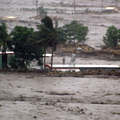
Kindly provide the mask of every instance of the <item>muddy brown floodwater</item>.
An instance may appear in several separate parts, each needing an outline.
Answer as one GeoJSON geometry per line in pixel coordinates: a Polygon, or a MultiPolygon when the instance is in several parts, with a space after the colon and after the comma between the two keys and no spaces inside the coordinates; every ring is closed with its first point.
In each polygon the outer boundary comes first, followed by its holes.
{"type": "MultiPolygon", "coordinates": [[[[120,120],[120,77],[114,76],[108,76],[110,77],[102,76],[93,76],[71,77],[42,77],[41,74],[33,73],[21,73],[1,72],[0,75],[0,120],[120,120]]],[[[108,27],[114,25],[115,27],[120,28],[120,13],[99,13],[102,9],[102,4],[101,0],[76,0],[76,5],[79,7],[76,7],[77,12],[83,13],[85,14],[73,14],[74,8],[69,6],[68,4],[73,4],[73,0],[43,0],[45,1],[38,0],[38,4],[43,6],[47,9],[49,17],[55,17],[59,18],[58,22],[60,27],[61,26],[74,20],[77,20],[85,25],[89,27],[88,39],[85,43],[97,49],[100,49],[99,45],[103,45],[102,38],[105,34],[108,27]],[[86,10],[92,11],[92,13],[85,13],[86,10]]],[[[19,21],[12,21],[7,20],[8,30],[9,32],[17,25],[32,27],[36,30],[36,25],[40,23],[40,20],[34,19],[36,15],[35,6],[35,0],[0,0],[0,17],[13,16],[17,17],[19,21]]],[[[76,64],[102,64],[106,65],[111,64],[115,65],[120,65],[120,61],[110,61],[102,59],[95,59],[95,57],[85,57],[87,58],[80,57],[76,57],[76,64]]],[[[117,4],[112,0],[103,0],[103,8],[107,6],[113,6],[117,4]]],[[[55,55],[54,58],[54,64],[62,64],[62,57],[55,55]]],[[[71,57],[65,56],[66,60],[66,64],[69,64],[71,57]]],[[[50,63],[50,58],[48,58],[46,63],[50,63]]],[[[119,0],[117,3],[118,7],[120,6],[119,0]]],[[[32,67],[36,67],[35,64],[31,64],[32,67]]]]}
{"type": "MultiPolygon", "coordinates": [[[[101,0],[76,0],[76,12],[84,13],[85,14],[73,14],[74,12],[74,8],[73,6],[74,0],[43,0],[45,1],[38,0],[38,4],[39,6],[43,5],[46,10],[47,8],[48,16],[52,17],[51,18],[55,17],[60,18],[62,19],[58,19],[58,22],[59,26],[63,26],[64,24],[69,23],[73,20],[77,20],[85,25],[89,27],[88,40],[85,42],[89,45],[97,49],[99,49],[99,46],[104,44],[102,40],[104,35],[105,35],[106,31],[109,26],[113,25],[116,27],[120,28],[120,23],[119,18],[120,20],[120,16],[119,12],[117,13],[98,13],[100,12],[107,6],[114,6],[116,5],[114,0],[103,0],[103,5],[101,0]],[[85,10],[86,11],[92,11],[92,13],[85,13],[85,10]]],[[[7,21],[8,29],[9,27],[9,32],[17,25],[32,27],[36,30],[36,24],[37,26],[40,22],[41,21],[33,18],[36,16],[36,12],[35,7],[36,9],[35,0],[23,0],[25,1],[17,0],[5,0],[7,1],[0,0],[0,17],[13,16],[17,17],[18,19],[18,21],[7,21]]],[[[118,7],[120,7],[120,1],[118,1],[117,4],[118,7]]]]}
{"type": "Polygon", "coordinates": [[[114,76],[110,78],[104,78],[100,76],[96,77],[91,76],[77,77],[40,77],[42,76],[38,74],[20,73],[0,73],[0,120],[35,120],[33,119],[40,120],[119,120],[120,118],[120,78],[114,76]]]}

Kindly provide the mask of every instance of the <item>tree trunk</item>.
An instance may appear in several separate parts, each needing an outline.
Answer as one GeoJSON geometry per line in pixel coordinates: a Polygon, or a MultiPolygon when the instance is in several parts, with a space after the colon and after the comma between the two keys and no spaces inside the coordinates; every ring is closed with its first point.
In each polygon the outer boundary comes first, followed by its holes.
{"type": "Polygon", "coordinates": [[[46,63],[46,45],[44,45],[44,74],[46,71],[46,65],[45,67],[46,63]]]}
{"type": "Polygon", "coordinates": [[[52,50],[51,63],[51,70],[52,72],[53,60],[53,50],[54,44],[54,40],[52,40],[52,50]]]}
{"type": "Polygon", "coordinates": [[[5,51],[2,55],[2,68],[7,68],[7,55],[5,51]]]}

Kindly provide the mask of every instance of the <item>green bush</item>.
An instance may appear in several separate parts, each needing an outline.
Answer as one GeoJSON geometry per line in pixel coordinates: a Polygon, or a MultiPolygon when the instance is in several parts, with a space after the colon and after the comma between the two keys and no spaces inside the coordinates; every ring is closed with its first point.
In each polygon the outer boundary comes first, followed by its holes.
{"type": "Polygon", "coordinates": [[[29,66],[32,61],[35,60],[39,63],[37,64],[43,64],[41,62],[43,52],[43,48],[39,45],[37,40],[33,37],[36,35],[33,28],[30,28],[21,26],[17,26],[12,30],[11,34],[12,40],[11,38],[11,43],[12,45],[10,49],[12,51],[14,51],[14,57],[10,59],[12,59],[10,64],[15,68],[27,68],[27,66],[29,66]]]}
{"type": "Polygon", "coordinates": [[[22,68],[26,68],[26,65],[25,67],[22,61],[23,60],[19,58],[15,58],[15,56],[10,56],[9,61],[8,63],[11,68],[15,69],[22,68]]]}
{"type": "Polygon", "coordinates": [[[118,44],[120,37],[120,30],[113,26],[110,26],[107,30],[106,34],[105,35],[104,37],[103,35],[103,41],[105,44],[105,45],[107,48],[112,47],[116,47],[118,44]]]}
{"type": "Polygon", "coordinates": [[[86,26],[85,26],[77,21],[73,20],[75,21],[73,21],[69,24],[64,25],[62,28],[62,29],[64,32],[66,36],[68,42],[75,42],[77,39],[77,42],[84,42],[87,38],[86,37],[89,31],[88,27],[86,26]]]}

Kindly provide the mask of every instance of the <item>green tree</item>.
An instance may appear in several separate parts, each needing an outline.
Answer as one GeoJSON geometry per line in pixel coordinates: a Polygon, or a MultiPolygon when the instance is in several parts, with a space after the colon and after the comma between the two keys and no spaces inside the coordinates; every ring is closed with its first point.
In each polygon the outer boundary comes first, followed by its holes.
{"type": "Polygon", "coordinates": [[[67,41],[67,37],[62,27],[58,27],[58,21],[56,20],[55,19],[54,24],[55,28],[54,28],[56,31],[57,35],[56,44],[61,44],[66,42],[67,41]]]}
{"type": "Polygon", "coordinates": [[[58,27],[60,28],[55,28],[57,32],[57,38],[56,43],[59,44],[65,43],[67,40],[67,36],[62,27],[58,27]]]}
{"type": "Polygon", "coordinates": [[[109,47],[113,47],[117,46],[120,39],[120,30],[113,26],[110,26],[107,30],[106,34],[105,35],[104,37],[103,35],[103,42],[104,42],[106,47],[108,48],[109,47]]]}
{"type": "Polygon", "coordinates": [[[65,33],[66,33],[67,39],[69,42],[75,41],[74,42],[77,40],[77,42],[81,42],[86,40],[86,38],[88,31],[89,31],[87,26],[85,26],[82,24],[78,23],[78,21],[74,21],[76,20],[73,21],[69,24],[64,25],[62,28],[65,33]]]}
{"type": "Polygon", "coordinates": [[[2,21],[0,24],[0,43],[1,49],[3,53],[2,58],[2,63],[3,63],[2,67],[5,68],[7,67],[7,56],[6,51],[10,43],[10,35],[8,34],[7,27],[6,23],[2,21]]]}
{"type": "Polygon", "coordinates": [[[33,36],[34,36],[34,30],[33,28],[29,28],[20,26],[16,26],[11,33],[12,38],[11,43],[13,47],[10,49],[14,51],[15,59],[12,60],[17,61],[16,63],[18,64],[14,67],[19,68],[28,68],[26,67],[31,64],[29,63],[35,59],[37,60],[39,64],[41,63],[41,59],[43,52],[42,53],[42,49],[39,45],[38,47],[36,43],[35,45],[36,42],[33,36]]]}
{"type": "MultiPolygon", "coordinates": [[[[53,51],[55,47],[57,39],[57,34],[58,34],[56,30],[53,26],[53,24],[52,20],[49,16],[45,16],[41,21],[43,23],[37,26],[37,27],[39,31],[40,35],[40,38],[39,43],[41,43],[44,47],[44,54],[46,54],[46,48],[49,47],[47,46],[52,47],[52,51],[51,64],[51,68],[52,70],[53,58],[53,51]]],[[[45,67],[45,61],[46,61],[44,56],[44,69],[45,67]]]]}

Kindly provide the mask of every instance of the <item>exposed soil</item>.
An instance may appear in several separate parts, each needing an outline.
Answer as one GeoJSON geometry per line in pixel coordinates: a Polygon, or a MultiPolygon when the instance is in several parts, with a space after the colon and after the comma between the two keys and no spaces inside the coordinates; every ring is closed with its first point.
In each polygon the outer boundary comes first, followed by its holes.
{"type": "MultiPolygon", "coordinates": [[[[91,57],[95,59],[107,60],[116,61],[120,59],[120,46],[112,48],[101,49],[97,50],[92,47],[89,46],[89,45],[82,43],[74,43],[76,44],[72,43],[74,44],[65,44],[57,45],[57,50],[56,48],[55,54],[58,56],[71,56],[71,54],[76,54],[76,57],[91,58],[91,57]]],[[[49,52],[50,52],[49,48],[48,51],[49,52]]]]}

